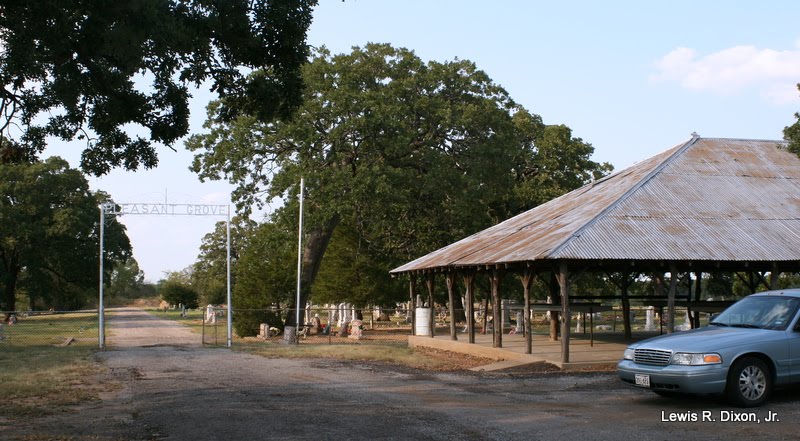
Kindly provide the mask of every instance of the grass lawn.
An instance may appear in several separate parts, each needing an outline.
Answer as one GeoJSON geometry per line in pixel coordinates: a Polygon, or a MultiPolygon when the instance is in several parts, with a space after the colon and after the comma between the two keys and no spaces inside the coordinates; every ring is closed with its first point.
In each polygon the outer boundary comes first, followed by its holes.
{"type": "Polygon", "coordinates": [[[3,404],[0,408],[0,415],[10,418],[45,415],[57,411],[60,406],[96,399],[102,386],[90,383],[91,376],[100,372],[103,368],[93,361],[93,355],[97,349],[97,315],[88,313],[74,314],[53,314],[25,317],[12,326],[3,324],[0,345],[0,382],[2,386],[3,404]],[[73,338],[69,345],[63,346],[64,340],[73,338]]]}

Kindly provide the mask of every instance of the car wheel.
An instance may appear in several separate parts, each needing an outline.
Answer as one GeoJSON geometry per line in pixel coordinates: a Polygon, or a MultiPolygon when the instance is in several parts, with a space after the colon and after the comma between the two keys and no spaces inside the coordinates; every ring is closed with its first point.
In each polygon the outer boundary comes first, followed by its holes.
{"type": "Polygon", "coordinates": [[[729,400],[734,404],[744,407],[752,407],[761,405],[768,397],[771,392],[772,386],[772,379],[770,370],[764,362],[756,358],[749,357],[737,361],[732,366],[729,372],[727,381],[726,392],[729,400]]]}

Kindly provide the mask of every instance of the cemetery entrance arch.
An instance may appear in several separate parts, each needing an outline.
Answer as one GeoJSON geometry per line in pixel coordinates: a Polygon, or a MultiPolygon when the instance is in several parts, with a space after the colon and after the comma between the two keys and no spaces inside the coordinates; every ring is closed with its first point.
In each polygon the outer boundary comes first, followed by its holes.
{"type": "Polygon", "coordinates": [[[137,215],[162,216],[183,216],[190,217],[205,216],[226,217],[227,246],[226,257],[226,286],[228,311],[227,316],[227,347],[232,347],[232,321],[233,309],[231,295],[231,272],[230,205],[190,204],[154,203],[115,203],[109,202],[100,205],[100,237],[99,242],[100,246],[99,261],[99,304],[98,308],[99,320],[99,346],[102,350],[105,346],[104,270],[104,228],[106,216],[137,215]]]}

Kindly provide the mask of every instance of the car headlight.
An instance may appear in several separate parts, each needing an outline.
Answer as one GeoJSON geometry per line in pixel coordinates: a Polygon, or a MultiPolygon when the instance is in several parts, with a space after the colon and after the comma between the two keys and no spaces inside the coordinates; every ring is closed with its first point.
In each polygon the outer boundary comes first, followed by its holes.
{"type": "Polygon", "coordinates": [[[716,353],[675,353],[672,357],[670,363],[676,365],[703,365],[720,364],[722,363],[722,359],[720,355],[716,353]]]}
{"type": "Polygon", "coordinates": [[[634,358],[634,352],[635,352],[633,348],[628,348],[624,350],[623,359],[628,360],[633,360],[634,358]]]}

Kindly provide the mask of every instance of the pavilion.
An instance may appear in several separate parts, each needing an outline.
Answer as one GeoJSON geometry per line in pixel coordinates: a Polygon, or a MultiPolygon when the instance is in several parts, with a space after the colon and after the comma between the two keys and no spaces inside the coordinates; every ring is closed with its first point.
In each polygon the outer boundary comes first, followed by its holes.
{"type": "MultiPolygon", "coordinates": [[[[651,274],[664,290],[665,274],[731,271],[751,273],[750,288],[754,292],[758,285],[775,286],[779,273],[800,271],[800,158],[786,150],[786,143],[781,141],[705,138],[693,134],[691,139],[659,154],[405,264],[391,271],[392,275],[409,275],[412,306],[418,277],[425,281],[431,301],[436,276],[441,275],[446,280],[453,317],[454,285],[457,277],[462,278],[465,288],[467,317],[472,317],[475,276],[484,275],[490,278],[493,311],[500,311],[500,279],[509,273],[518,276],[524,292],[524,316],[528,354],[531,348],[530,317],[530,287],[534,275],[552,276],[555,298],[553,328],[560,323],[562,362],[569,362],[571,313],[580,306],[571,296],[569,284],[572,275],[593,272],[618,275],[623,311],[630,307],[626,289],[639,274],[651,274]]],[[[665,299],[669,333],[674,329],[677,277],[671,276],[665,299]]],[[[502,347],[502,331],[494,326],[493,347],[502,347]]],[[[469,343],[474,343],[474,321],[468,320],[469,343]]],[[[700,303],[688,300],[688,306],[702,310],[700,303]]],[[[451,337],[456,340],[455,324],[451,323],[451,337]]]]}

